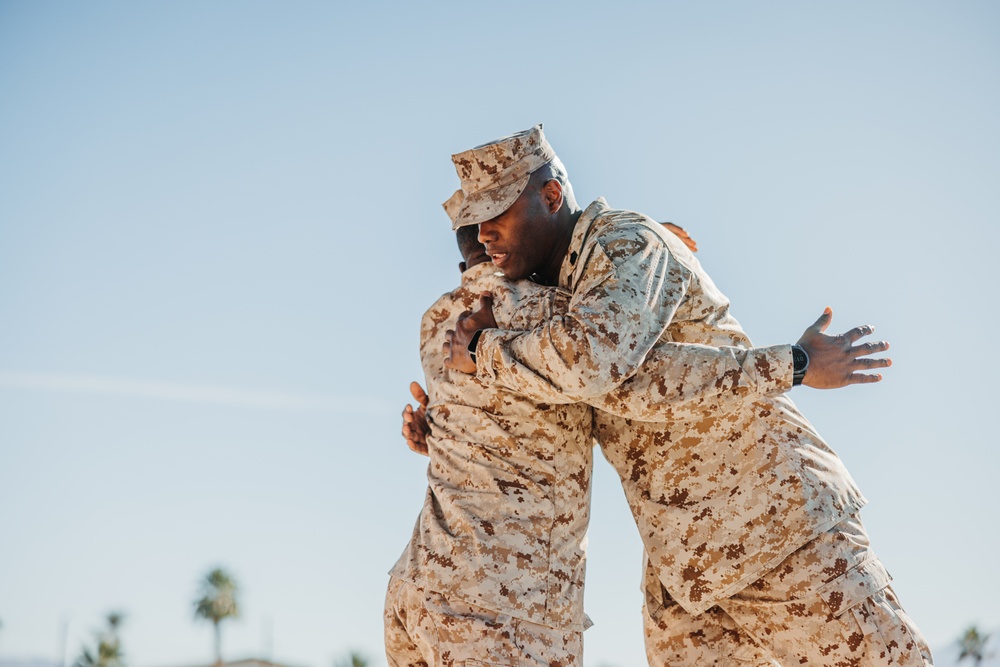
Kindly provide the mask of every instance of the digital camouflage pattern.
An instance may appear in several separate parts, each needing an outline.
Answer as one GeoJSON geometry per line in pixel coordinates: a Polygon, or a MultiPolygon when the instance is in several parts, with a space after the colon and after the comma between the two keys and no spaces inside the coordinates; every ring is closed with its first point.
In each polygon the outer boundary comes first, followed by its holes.
{"type": "Polygon", "coordinates": [[[511,206],[525,188],[530,174],[556,158],[555,153],[545,138],[541,123],[526,131],[520,132],[454,155],[452,159],[461,182],[461,188],[466,196],[457,217],[453,217],[453,229],[474,224],[494,218],[511,206]]]}
{"type": "Polygon", "coordinates": [[[545,405],[506,390],[490,388],[473,376],[445,369],[442,349],[446,330],[453,327],[459,313],[474,307],[480,293],[488,289],[497,296],[496,319],[510,329],[532,328],[551,316],[555,293],[526,281],[511,283],[497,276],[491,263],[474,266],[462,275],[462,287],[440,298],[422,318],[420,351],[430,403],[426,414],[430,425],[428,490],[410,542],[390,574],[451,598],[544,626],[582,631],[588,622],[583,612],[584,544],[589,515],[592,458],[591,409],[583,404],[545,405]]]}
{"type": "MultiPolygon", "coordinates": [[[[618,472],[646,549],[662,584],[685,610],[696,615],[743,588],[805,544],[858,510],[866,502],[844,466],[787,397],[777,394],[791,387],[792,363],[789,345],[745,353],[742,380],[752,376],[763,390],[722,410],[710,399],[700,409],[665,420],[656,416],[659,406],[650,404],[646,421],[625,418],[603,409],[595,413],[595,433],[605,455],[618,472]]],[[[714,375],[718,368],[691,363],[686,373],[640,378],[656,390],[615,396],[615,390],[640,370],[649,353],[671,342],[729,350],[750,350],[750,340],[729,312],[729,303],[682,242],[649,218],[633,212],[612,210],[600,199],[580,216],[560,276],[560,286],[572,295],[567,309],[531,331],[485,330],[479,339],[477,376],[487,385],[505,388],[545,400],[590,400],[609,409],[625,406],[641,411],[643,401],[654,403],[675,392],[684,393],[684,385],[726,387],[727,376],[714,375]]]]}
{"type": "MultiPolygon", "coordinates": [[[[553,393],[556,404],[536,403],[502,390],[488,390],[468,375],[445,371],[440,353],[444,330],[453,326],[458,313],[473,307],[481,290],[493,291],[497,321],[528,328],[567,310],[570,292],[526,282],[511,284],[486,263],[472,268],[463,275],[463,287],[442,297],[424,316],[421,332],[421,352],[432,402],[428,414],[432,428],[428,493],[410,543],[391,574],[421,585],[457,605],[463,600],[520,619],[532,619],[568,631],[589,625],[582,608],[583,556],[582,544],[589,510],[590,448],[589,425],[574,420],[590,415],[585,408],[565,406],[566,398],[553,393]],[[540,477],[557,477],[551,471],[563,456],[564,479],[577,501],[563,501],[554,522],[543,486],[530,481],[540,477]],[[578,441],[570,437],[561,453],[545,444],[559,441],[556,432],[565,424],[577,429],[578,441]],[[497,446],[513,474],[497,477],[497,446]],[[492,532],[476,529],[489,519],[492,532]],[[553,594],[543,608],[543,590],[553,594]],[[545,531],[554,523],[554,531],[546,537],[545,531]],[[546,560],[546,551],[557,556],[546,560]]],[[[776,354],[772,349],[749,350],[669,343],[651,352],[642,370],[609,395],[591,401],[628,416],[668,415],[673,419],[707,410],[728,410],[758,396],[784,390],[784,383],[759,374],[760,364],[776,354]],[[678,378],[679,382],[663,383],[663,377],[678,378]],[[636,402],[639,393],[651,397],[636,402]]],[[[431,650],[405,634],[410,621],[402,622],[387,605],[386,654],[402,663],[408,653],[431,650]]],[[[426,611],[419,613],[428,627],[454,622],[426,611]]],[[[412,620],[418,613],[413,606],[408,612],[412,620]]],[[[492,650],[484,640],[481,651],[492,650]]],[[[400,596],[397,583],[389,585],[400,596]]]]}
{"type": "Polygon", "coordinates": [[[392,578],[388,588],[385,607],[386,647],[389,667],[581,667],[583,651],[582,631],[553,628],[529,622],[445,596],[417,585],[392,578]]]}
{"type": "MultiPolygon", "coordinates": [[[[662,587],[647,591],[644,618],[647,654],[650,667],[726,664],[769,665],[809,665],[831,667],[926,665],[933,664],[925,639],[900,606],[889,584],[890,577],[871,550],[869,539],[859,519],[855,515],[793,553],[775,568],[736,594],[696,616],[687,613],[662,587]]],[[[657,573],[648,568],[651,582],[657,573]]]]}

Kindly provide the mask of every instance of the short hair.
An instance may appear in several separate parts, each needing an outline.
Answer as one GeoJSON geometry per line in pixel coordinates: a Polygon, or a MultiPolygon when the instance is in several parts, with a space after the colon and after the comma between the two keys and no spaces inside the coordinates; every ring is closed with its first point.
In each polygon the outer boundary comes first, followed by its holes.
{"type": "Polygon", "coordinates": [[[549,162],[544,165],[531,174],[530,184],[534,187],[540,189],[550,180],[556,180],[562,187],[564,199],[574,207],[576,206],[575,196],[565,167],[559,158],[555,157],[549,162]]]}
{"type": "Polygon", "coordinates": [[[478,225],[473,224],[460,227],[456,230],[456,238],[460,252],[464,260],[475,254],[478,249],[483,246],[478,239],[478,225]]]}

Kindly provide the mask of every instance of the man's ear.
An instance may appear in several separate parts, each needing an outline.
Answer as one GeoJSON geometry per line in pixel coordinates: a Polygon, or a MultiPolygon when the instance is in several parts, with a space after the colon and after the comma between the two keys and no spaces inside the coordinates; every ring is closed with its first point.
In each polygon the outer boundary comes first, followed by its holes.
{"type": "Polygon", "coordinates": [[[459,268],[461,273],[463,273],[467,270],[467,266],[465,261],[461,261],[459,264],[459,268]]]}
{"type": "Polygon", "coordinates": [[[553,214],[558,211],[562,207],[564,200],[562,185],[556,179],[551,179],[546,182],[542,188],[543,197],[548,209],[549,213],[553,214]]]}

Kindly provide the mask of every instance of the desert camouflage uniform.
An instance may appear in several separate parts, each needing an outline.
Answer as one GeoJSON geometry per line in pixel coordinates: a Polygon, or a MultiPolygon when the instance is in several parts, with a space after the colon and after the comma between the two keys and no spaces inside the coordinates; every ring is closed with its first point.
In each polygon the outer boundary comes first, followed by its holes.
{"type": "Polygon", "coordinates": [[[385,610],[385,637],[390,667],[533,667],[537,666],[558,667],[578,666],[582,664],[582,634],[579,630],[553,628],[519,619],[448,596],[400,579],[392,578],[388,587],[385,610]]]}
{"type": "MultiPolygon", "coordinates": [[[[508,481],[515,494],[490,498],[479,491],[472,497],[482,505],[472,508],[464,497],[472,476],[488,475],[476,490],[505,486],[492,478],[491,456],[455,456],[474,447],[489,451],[482,443],[485,434],[509,447],[506,457],[522,457],[547,445],[529,441],[547,434],[538,411],[566,411],[567,405],[548,407],[500,392],[489,417],[479,416],[472,402],[486,395],[480,384],[463,375],[448,373],[439,361],[443,331],[453,325],[456,314],[473,306],[479,292],[489,289],[495,294],[497,320],[523,327],[535,326],[569,307],[569,292],[525,282],[513,284],[493,274],[493,266],[484,263],[463,274],[463,287],[444,297],[427,312],[422,323],[422,351],[432,403],[428,415],[433,427],[429,490],[412,541],[391,574],[416,585],[393,584],[386,602],[387,651],[399,661],[408,652],[421,653],[429,648],[415,646],[409,631],[419,628],[426,643],[427,626],[410,624],[431,612],[405,608],[420,603],[422,593],[436,599],[440,609],[448,599],[453,606],[464,605],[466,621],[475,607],[479,617],[492,615],[518,624],[520,634],[531,637],[532,620],[559,628],[581,628],[570,619],[584,619],[582,608],[583,558],[581,543],[588,515],[590,458],[582,455],[590,444],[569,447],[563,469],[580,468],[570,489],[580,497],[575,505],[576,522],[551,536],[547,548],[563,554],[562,567],[550,573],[548,560],[533,569],[503,567],[511,555],[510,541],[519,541],[520,559],[534,560],[532,541],[545,534],[547,517],[544,501],[538,515],[518,507],[536,500],[508,481]],[[479,519],[507,516],[512,510],[525,518],[515,522],[515,531],[491,524],[493,535],[470,530],[468,539],[456,536],[479,519]],[[548,589],[558,591],[560,582],[573,581],[544,606],[538,592],[544,590],[543,582],[554,577],[548,589]],[[511,604],[511,600],[533,596],[540,601],[526,610],[511,604]],[[486,429],[482,422],[498,424],[509,434],[502,439],[495,426],[486,429]],[[503,400],[504,421],[500,422],[497,400],[503,400]],[[510,594],[522,586],[519,596],[510,594]]],[[[769,350],[717,349],[701,345],[669,344],[651,353],[642,372],[602,399],[607,409],[626,415],[655,411],[675,417],[695,411],[726,410],[759,394],[780,390],[780,385],[757,371],[761,359],[770,356],[769,350]],[[664,384],[663,377],[676,378],[680,381],[664,384]],[[638,401],[634,397],[642,394],[653,397],[638,401]],[[694,383],[707,378],[705,386],[694,383]]],[[[523,471],[530,469],[531,460],[518,459],[523,471]]],[[[583,428],[580,442],[586,440],[589,429],[583,428]]]]}
{"type": "MultiPolygon", "coordinates": [[[[769,665],[777,655],[782,664],[846,667],[854,665],[920,665],[932,661],[925,642],[899,604],[883,568],[873,554],[865,531],[858,517],[850,517],[795,552],[774,569],[740,591],[697,616],[690,615],[660,586],[647,591],[643,610],[649,667],[680,665],[769,665]],[[819,619],[809,626],[809,637],[803,642],[803,618],[819,619]]],[[[656,570],[647,566],[647,582],[656,582],[656,570]]]]}
{"type": "MultiPolygon", "coordinates": [[[[697,616],[721,602],[752,590],[749,586],[801,548],[855,514],[867,502],[841,462],[782,391],[791,388],[791,346],[764,348],[753,360],[753,368],[763,383],[759,398],[721,410],[710,405],[694,413],[657,416],[657,401],[680,383],[706,386],[714,369],[692,365],[687,376],[667,375],[653,391],[614,394],[615,387],[635,375],[650,352],[670,342],[749,350],[751,343],[729,311],[729,304],[687,248],[655,222],[633,212],[611,210],[603,200],[596,201],[580,217],[560,273],[560,286],[573,294],[568,310],[529,332],[486,330],[479,339],[477,376],[485,382],[546,400],[592,401],[600,409],[595,415],[595,435],[620,477],[655,574],[670,597],[686,614],[697,616]],[[650,421],[620,417],[625,400],[630,414],[650,421]],[[648,414],[642,416],[643,402],[649,400],[648,414]]],[[[844,570],[851,560],[826,550],[821,565],[834,575],[827,592],[851,598],[843,588],[861,587],[874,593],[884,589],[891,578],[874,555],[844,570]]],[[[803,616],[793,618],[792,643],[808,643],[829,616],[794,607],[803,616]]],[[[740,625],[741,629],[762,641],[771,633],[740,625]]],[[[784,644],[766,648],[781,661],[784,644]]],[[[910,647],[924,644],[913,627],[910,647]]],[[[659,595],[655,579],[648,578],[646,588],[659,595]]],[[[635,381],[655,382],[647,372],[635,381]]],[[[913,649],[907,655],[919,661],[921,652],[913,649]]],[[[688,654],[689,664],[700,664],[698,656],[688,654]]],[[[895,624],[906,624],[905,615],[896,615],[895,624]]]]}
{"type": "Polygon", "coordinates": [[[583,404],[544,405],[509,391],[487,387],[475,377],[445,369],[442,348],[446,333],[461,312],[473,308],[481,291],[492,290],[497,296],[496,319],[508,328],[531,328],[550,316],[554,292],[526,282],[512,284],[497,277],[493,265],[485,262],[464,272],[462,287],[440,298],[424,315],[421,326],[421,356],[430,401],[427,417],[432,429],[429,439],[428,491],[410,542],[390,574],[400,582],[391,585],[386,604],[386,651],[392,665],[423,664],[411,657],[422,653],[428,665],[580,665],[581,632],[589,622],[583,611],[586,530],[588,521],[592,462],[591,409],[583,404]],[[511,645],[524,644],[520,657],[503,657],[511,645]],[[498,640],[492,646],[484,632],[498,640]],[[448,647],[466,645],[460,653],[448,647]],[[427,642],[440,644],[431,651],[427,642]]]}

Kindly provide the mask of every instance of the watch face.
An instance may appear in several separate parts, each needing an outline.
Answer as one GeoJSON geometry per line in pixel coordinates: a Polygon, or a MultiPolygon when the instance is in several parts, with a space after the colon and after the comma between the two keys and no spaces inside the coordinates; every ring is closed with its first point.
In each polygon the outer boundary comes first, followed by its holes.
{"type": "Polygon", "coordinates": [[[797,347],[792,347],[794,372],[799,372],[804,371],[808,363],[808,358],[805,352],[801,349],[797,347]]]}

